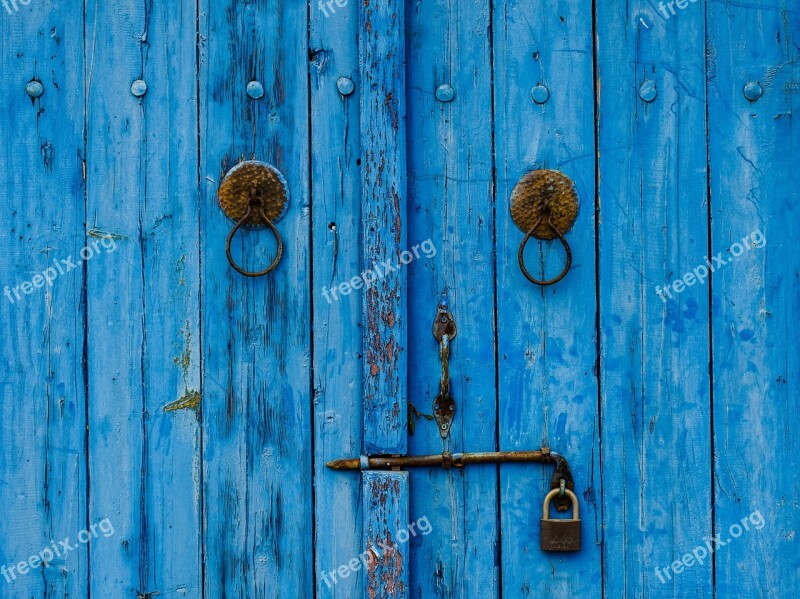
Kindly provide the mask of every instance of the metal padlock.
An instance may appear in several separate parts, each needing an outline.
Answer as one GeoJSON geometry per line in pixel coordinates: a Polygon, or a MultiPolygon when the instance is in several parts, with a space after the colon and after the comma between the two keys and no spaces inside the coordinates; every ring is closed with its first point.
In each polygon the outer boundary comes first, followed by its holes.
{"type": "Polygon", "coordinates": [[[560,493],[560,489],[553,489],[546,496],[544,500],[540,530],[540,547],[542,551],[559,552],[579,551],[581,542],[581,523],[579,517],[579,506],[577,496],[568,489],[564,489],[565,494],[571,499],[573,512],[571,520],[550,519],[550,504],[552,499],[560,493]]]}

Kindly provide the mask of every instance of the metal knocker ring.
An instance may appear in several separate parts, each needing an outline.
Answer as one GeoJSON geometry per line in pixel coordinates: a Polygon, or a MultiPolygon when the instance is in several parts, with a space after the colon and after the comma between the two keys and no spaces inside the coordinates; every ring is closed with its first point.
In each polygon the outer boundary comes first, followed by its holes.
{"type": "Polygon", "coordinates": [[[561,242],[566,252],[566,263],[562,271],[554,278],[547,280],[540,280],[532,276],[527,269],[524,262],[524,249],[530,239],[535,236],[536,228],[540,222],[539,220],[528,232],[520,245],[518,252],[518,259],[520,268],[524,276],[532,283],[542,286],[548,286],[556,283],[563,279],[571,267],[572,259],[571,249],[568,243],[556,226],[552,222],[552,218],[548,217],[548,224],[550,228],[561,242]]]}
{"type": "Polygon", "coordinates": [[[258,204],[259,214],[266,224],[272,231],[275,236],[277,243],[277,250],[276,255],[272,262],[266,269],[256,272],[247,271],[238,266],[231,254],[231,243],[233,238],[241,227],[249,222],[252,212],[253,203],[250,204],[244,217],[240,220],[236,224],[230,232],[226,240],[226,255],[231,267],[243,276],[255,278],[266,275],[276,268],[282,256],[283,250],[283,244],[282,239],[277,229],[265,213],[263,205],[254,197],[254,202],[258,204]]]}
{"type": "Polygon", "coordinates": [[[283,251],[283,241],[274,223],[284,214],[288,201],[287,183],[281,173],[274,167],[266,163],[255,161],[246,161],[237,165],[228,172],[221,183],[218,194],[220,205],[226,215],[236,223],[228,235],[226,241],[226,256],[232,268],[241,275],[252,278],[266,275],[276,268],[281,259],[283,251]],[[254,272],[243,269],[234,261],[231,250],[231,243],[238,230],[243,227],[250,228],[269,228],[275,236],[277,248],[275,257],[266,269],[254,272]]]}
{"type": "Polygon", "coordinates": [[[579,200],[573,182],[563,174],[554,170],[541,169],[530,172],[523,176],[512,192],[511,205],[511,216],[514,223],[525,235],[518,252],[518,262],[523,275],[532,283],[542,286],[548,286],[556,283],[565,277],[572,264],[572,251],[563,235],[570,230],[576,221],[579,209],[579,200]],[[548,280],[540,280],[530,274],[524,263],[524,251],[528,241],[533,237],[540,240],[549,240],[558,239],[562,244],[566,252],[566,264],[558,276],[548,280]]]}

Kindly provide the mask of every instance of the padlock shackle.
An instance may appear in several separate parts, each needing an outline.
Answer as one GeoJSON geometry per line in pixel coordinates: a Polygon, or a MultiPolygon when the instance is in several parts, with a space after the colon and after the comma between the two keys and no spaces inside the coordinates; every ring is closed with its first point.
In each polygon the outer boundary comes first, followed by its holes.
{"type": "MultiPolygon", "coordinates": [[[[551,500],[562,491],[559,489],[552,489],[545,497],[543,505],[543,511],[542,520],[550,520],[550,514],[549,512],[551,500]]],[[[573,512],[572,519],[573,521],[577,521],[580,519],[579,514],[579,505],[577,496],[569,489],[564,489],[564,493],[569,497],[572,503],[573,512]]]]}

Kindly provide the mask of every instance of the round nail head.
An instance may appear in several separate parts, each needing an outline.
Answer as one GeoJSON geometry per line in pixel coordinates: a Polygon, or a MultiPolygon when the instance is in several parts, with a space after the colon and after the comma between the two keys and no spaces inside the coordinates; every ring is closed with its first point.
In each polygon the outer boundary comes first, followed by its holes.
{"type": "Polygon", "coordinates": [[[549,90],[545,85],[539,84],[531,89],[531,97],[533,101],[537,104],[544,104],[549,98],[549,90]]]}
{"type": "Polygon", "coordinates": [[[445,102],[451,102],[454,98],[454,89],[450,85],[444,84],[437,88],[436,93],[436,97],[438,101],[445,102]]]}
{"type": "Polygon", "coordinates": [[[646,79],[642,84],[639,90],[639,95],[642,100],[646,102],[651,102],[655,99],[657,95],[657,91],[656,84],[654,80],[646,79]]]}
{"type": "Polygon", "coordinates": [[[246,91],[248,96],[253,99],[258,99],[262,98],[264,94],[264,90],[263,86],[260,82],[256,81],[252,81],[247,84],[246,91]]]}
{"type": "Polygon", "coordinates": [[[758,100],[762,96],[763,92],[761,85],[757,82],[748,82],[744,87],[743,91],[744,95],[747,100],[752,102],[758,100]]]}
{"type": "Polygon", "coordinates": [[[139,79],[134,81],[131,86],[131,93],[136,97],[141,97],[145,95],[147,91],[147,83],[143,80],[139,79]]]}
{"type": "Polygon", "coordinates": [[[36,98],[40,97],[43,93],[44,89],[40,81],[32,80],[26,86],[26,93],[32,98],[36,98]]]}
{"type": "Polygon", "coordinates": [[[337,82],[337,87],[339,92],[344,96],[348,96],[352,94],[355,87],[354,82],[350,78],[346,77],[340,77],[337,82]]]}

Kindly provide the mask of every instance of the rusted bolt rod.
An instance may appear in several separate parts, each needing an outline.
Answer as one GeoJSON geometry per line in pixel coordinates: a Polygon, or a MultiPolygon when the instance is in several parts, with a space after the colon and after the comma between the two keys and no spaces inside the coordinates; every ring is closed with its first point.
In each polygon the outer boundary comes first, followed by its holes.
{"type": "Polygon", "coordinates": [[[433,466],[440,466],[444,468],[459,467],[469,464],[536,462],[552,463],[564,459],[557,454],[548,450],[528,451],[493,452],[473,453],[450,453],[416,456],[370,456],[362,458],[345,459],[335,460],[327,463],[328,467],[335,470],[359,470],[363,469],[380,470],[399,468],[433,466]]]}

